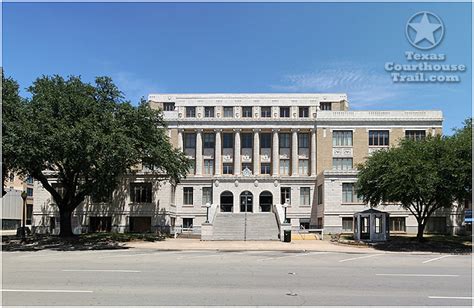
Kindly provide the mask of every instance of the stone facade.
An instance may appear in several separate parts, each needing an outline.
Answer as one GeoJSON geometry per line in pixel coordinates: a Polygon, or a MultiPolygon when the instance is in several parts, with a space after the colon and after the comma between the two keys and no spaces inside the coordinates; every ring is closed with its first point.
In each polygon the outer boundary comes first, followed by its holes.
{"type": "MultiPolygon", "coordinates": [[[[357,203],[345,204],[342,199],[342,184],[356,181],[355,166],[366,159],[373,151],[395,146],[400,138],[404,138],[407,130],[420,132],[424,135],[442,133],[442,114],[438,111],[350,111],[346,94],[151,94],[148,98],[151,107],[162,109],[172,144],[183,151],[193,163],[190,173],[175,188],[166,183],[157,183],[147,176],[146,170],[138,169],[136,174],[128,176],[113,196],[112,201],[98,204],[89,199],[75,211],[75,224],[82,232],[104,227],[121,232],[147,228],[151,231],[181,226],[199,228],[206,220],[206,205],[217,205],[217,211],[238,213],[242,211],[261,212],[271,211],[272,205],[288,203],[287,214],[293,228],[307,227],[311,224],[324,227],[325,232],[341,232],[343,228],[342,218],[351,217],[353,213],[368,208],[363,204],[357,203]],[[135,183],[152,183],[152,198],[138,199],[132,190],[147,194],[149,187],[135,183]],[[251,208],[242,208],[242,196],[251,194],[251,208]],[[98,219],[92,217],[110,217],[110,221],[98,219]]],[[[36,184],[35,223],[39,228],[50,229],[51,217],[59,217],[50,196],[40,185],[36,184]]],[[[391,204],[387,209],[393,217],[405,217],[404,231],[411,233],[414,222],[407,212],[391,204]]]]}

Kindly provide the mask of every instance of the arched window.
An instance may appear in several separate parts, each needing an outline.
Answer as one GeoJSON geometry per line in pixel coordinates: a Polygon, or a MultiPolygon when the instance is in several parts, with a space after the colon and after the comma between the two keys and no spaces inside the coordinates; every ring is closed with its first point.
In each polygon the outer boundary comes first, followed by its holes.
{"type": "Polygon", "coordinates": [[[260,211],[263,212],[271,212],[273,201],[273,196],[271,192],[267,191],[264,191],[260,194],[259,199],[260,211]]]}
{"type": "Polygon", "coordinates": [[[233,210],[233,193],[229,191],[225,191],[221,193],[220,198],[220,208],[221,212],[232,212],[233,210]]]}

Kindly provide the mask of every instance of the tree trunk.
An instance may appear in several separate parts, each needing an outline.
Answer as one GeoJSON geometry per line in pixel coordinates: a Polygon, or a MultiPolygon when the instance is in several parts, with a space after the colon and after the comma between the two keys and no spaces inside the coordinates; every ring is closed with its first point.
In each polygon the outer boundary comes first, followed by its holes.
{"type": "Polygon", "coordinates": [[[425,223],[420,223],[419,221],[418,226],[417,240],[420,242],[423,242],[424,240],[423,235],[425,227],[425,223]]]}
{"type": "Polygon", "coordinates": [[[72,227],[71,218],[72,211],[67,210],[63,209],[60,208],[60,231],[59,236],[62,238],[73,237],[74,235],[72,231],[72,227]]]}

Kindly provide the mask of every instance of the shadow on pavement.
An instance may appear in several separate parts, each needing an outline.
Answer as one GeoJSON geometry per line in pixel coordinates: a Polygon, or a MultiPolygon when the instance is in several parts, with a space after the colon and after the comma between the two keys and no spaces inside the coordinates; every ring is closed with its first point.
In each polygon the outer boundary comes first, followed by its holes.
{"type": "Polygon", "coordinates": [[[391,236],[390,240],[386,242],[373,243],[371,246],[375,249],[383,251],[406,252],[429,252],[440,253],[463,254],[467,254],[472,253],[472,238],[468,236],[443,236],[427,236],[423,242],[418,242],[415,237],[401,236],[391,236]]]}

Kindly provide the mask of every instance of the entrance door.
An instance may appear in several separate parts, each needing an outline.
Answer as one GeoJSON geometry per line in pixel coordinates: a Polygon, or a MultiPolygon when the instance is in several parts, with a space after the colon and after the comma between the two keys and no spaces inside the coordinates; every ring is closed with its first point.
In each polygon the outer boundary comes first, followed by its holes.
{"type": "Polygon", "coordinates": [[[244,191],[240,196],[240,211],[243,212],[253,212],[253,197],[252,193],[248,191],[244,191]]]}

